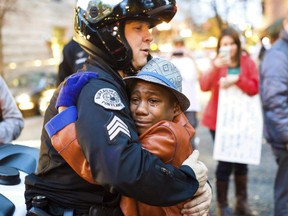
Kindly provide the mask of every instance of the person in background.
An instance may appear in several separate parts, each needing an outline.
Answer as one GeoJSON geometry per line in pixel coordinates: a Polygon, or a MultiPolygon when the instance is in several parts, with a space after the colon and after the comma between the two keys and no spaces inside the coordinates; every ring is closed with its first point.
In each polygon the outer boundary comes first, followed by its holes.
{"type": "Polygon", "coordinates": [[[23,117],[20,111],[17,106],[15,101],[6,83],[2,77],[0,75],[0,145],[2,144],[6,144],[11,143],[11,142],[19,137],[24,126],[24,122],[23,117]]]}
{"type": "Polygon", "coordinates": [[[263,37],[260,38],[258,42],[255,46],[255,51],[250,55],[251,57],[254,61],[258,69],[259,69],[259,65],[260,65],[262,60],[263,60],[264,55],[269,48],[271,47],[270,42],[268,45],[267,42],[264,42],[269,38],[267,38],[263,36],[263,37]]]}
{"type": "MultiPolygon", "coordinates": [[[[183,92],[188,98],[190,102],[189,108],[184,112],[190,123],[196,130],[198,123],[198,119],[197,114],[200,110],[200,102],[199,97],[197,92],[198,80],[199,70],[195,61],[190,51],[185,47],[185,43],[183,38],[177,36],[173,42],[174,48],[170,60],[179,70],[181,74],[182,78],[182,82],[183,92]]],[[[193,149],[196,149],[195,138],[194,136],[191,141],[193,149]]]]}
{"type": "MultiPolygon", "coordinates": [[[[201,123],[205,126],[210,129],[213,140],[215,140],[215,135],[217,131],[216,125],[217,117],[219,90],[221,88],[228,88],[233,85],[235,85],[248,95],[252,96],[258,94],[258,72],[255,63],[247,54],[248,53],[242,51],[238,32],[234,29],[230,27],[222,30],[221,34],[218,40],[217,49],[217,55],[212,63],[212,68],[209,72],[201,74],[199,81],[201,90],[204,91],[211,91],[211,97],[204,111],[201,123]],[[223,54],[219,49],[224,49],[223,47],[230,52],[223,54]],[[229,74],[234,74],[234,76],[226,76],[229,74]]],[[[236,200],[235,212],[236,214],[247,215],[253,215],[258,214],[251,210],[248,204],[247,184],[248,182],[248,165],[221,161],[218,161],[216,172],[216,185],[217,197],[218,215],[224,216],[233,215],[233,211],[229,206],[227,198],[230,178],[233,171],[234,176],[237,202],[236,200]]]]}
{"type": "Polygon", "coordinates": [[[288,180],[288,108],[288,14],[283,21],[283,28],[281,32],[280,37],[265,54],[261,64],[260,65],[260,94],[262,105],[264,120],[264,136],[267,142],[271,145],[278,167],[274,184],[274,216],[288,216],[288,188],[287,184],[288,180]]]}
{"type": "Polygon", "coordinates": [[[59,65],[58,69],[57,86],[67,77],[72,74],[76,72],[83,67],[83,66],[85,62],[88,57],[88,55],[81,47],[77,42],[73,40],[73,37],[64,47],[62,53],[62,60],[60,64],[59,65]]]}
{"type": "MultiPolygon", "coordinates": [[[[199,211],[204,211],[209,208],[211,201],[211,189],[207,182],[207,167],[198,160],[198,156],[192,153],[179,168],[164,163],[157,157],[142,148],[139,142],[137,130],[129,109],[129,99],[121,75],[135,75],[147,62],[150,57],[149,52],[150,44],[153,39],[150,29],[164,21],[169,22],[174,16],[177,10],[175,0],[161,1],[156,0],[148,1],[137,0],[129,1],[114,1],[110,4],[106,1],[78,0],[75,9],[75,40],[90,54],[84,67],[85,71],[95,74],[95,78],[89,80],[76,99],[73,91],[62,91],[61,86],[55,91],[44,117],[44,125],[58,113],[56,102],[58,103],[61,98],[64,106],[69,106],[71,101],[76,100],[71,104],[76,104],[78,117],[75,125],[78,140],[84,155],[89,163],[93,177],[97,185],[89,183],[78,175],[52,146],[50,137],[43,127],[41,138],[40,157],[37,172],[26,176],[25,181],[26,188],[25,197],[28,214],[33,213],[39,202],[43,204],[42,208],[48,213],[54,215],[61,215],[73,212],[74,215],[121,215],[119,200],[122,194],[128,196],[151,205],[167,206],[192,198],[196,193],[205,195],[190,201],[183,206],[182,213],[188,215],[199,215],[199,211]],[[132,6],[134,10],[129,10],[132,6]]],[[[73,73],[63,85],[73,80],[73,73]]]]}

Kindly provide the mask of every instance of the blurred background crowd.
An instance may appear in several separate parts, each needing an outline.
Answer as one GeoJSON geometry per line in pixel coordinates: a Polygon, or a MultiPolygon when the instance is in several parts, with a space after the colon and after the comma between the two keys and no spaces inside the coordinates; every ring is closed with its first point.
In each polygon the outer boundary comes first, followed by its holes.
{"type": "MultiPolygon", "coordinates": [[[[3,0],[0,4],[0,73],[6,81],[17,101],[18,106],[22,111],[31,110],[38,114],[44,111],[51,92],[45,90],[56,88],[58,67],[63,57],[62,52],[64,45],[69,42],[73,34],[73,17],[74,1],[66,0],[3,0]]],[[[269,48],[278,36],[282,20],[288,6],[288,1],[282,0],[234,0],[230,1],[224,0],[182,0],[177,2],[178,6],[178,11],[172,22],[159,25],[153,29],[154,40],[151,46],[151,50],[159,55],[169,55],[173,49],[173,38],[182,37],[185,41],[186,48],[190,50],[200,71],[208,70],[210,59],[215,56],[215,49],[221,29],[228,25],[232,26],[240,32],[242,45],[257,63],[262,49],[269,48]]],[[[205,93],[200,99],[205,101],[205,93]]]]}

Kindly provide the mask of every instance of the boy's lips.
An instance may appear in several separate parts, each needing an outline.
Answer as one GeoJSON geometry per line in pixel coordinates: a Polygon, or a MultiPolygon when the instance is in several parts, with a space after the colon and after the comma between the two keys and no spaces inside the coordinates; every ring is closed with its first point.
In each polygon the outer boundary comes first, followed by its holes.
{"type": "Polygon", "coordinates": [[[134,120],[135,123],[137,127],[146,127],[150,125],[152,123],[150,121],[136,120],[134,120]]]}

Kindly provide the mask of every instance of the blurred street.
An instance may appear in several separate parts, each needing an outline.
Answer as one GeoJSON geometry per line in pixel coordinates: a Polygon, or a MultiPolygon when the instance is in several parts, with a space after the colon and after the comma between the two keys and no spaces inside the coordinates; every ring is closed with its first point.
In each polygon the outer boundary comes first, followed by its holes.
{"type": "Polygon", "coordinates": [[[24,128],[20,136],[17,140],[13,141],[14,142],[12,143],[25,145],[33,147],[39,147],[40,143],[40,139],[43,121],[43,117],[38,115],[38,116],[25,117],[24,120],[24,128]]]}
{"type": "MultiPolygon", "coordinates": [[[[276,164],[270,145],[266,144],[262,144],[262,149],[261,160],[260,165],[249,165],[249,176],[248,190],[249,202],[252,210],[256,210],[259,216],[273,216],[273,188],[274,178],[276,171],[276,164]]],[[[212,204],[211,211],[211,216],[216,216],[216,202],[215,175],[215,171],[217,163],[212,157],[213,153],[213,144],[208,129],[204,128],[201,125],[197,130],[197,137],[199,137],[199,144],[198,148],[200,152],[200,159],[205,163],[209,170],[209,179],[214,191],[212,204]]],[[[228,199],[230,207],[234,207],[234,203],[236,202],[234,194],[234,179],[230,178],[229,195],[228,199]]]]}
{"type": "MultiPolygon", "coordinates": [[[[261,162],[259,166],[253,165],[249,165],[249,183],[248,185],[249,201],[253,210],[256,210],[259,214],[259,216],[273,216],[273,183],[276,170],[276,166],[273,154],[269,145],[267,144],[263,144],[262,149],[262,153],[261,162]]],[[[202,161],[206,164],[209,169],[209,179],[214,191],[212,204],[211,209],[211,216],[216,216],[216,192],[214,188],[215,182],[214,176],[215,168],[217,163],[212,157],[213,147],[212,140],[210,136],[209,131],[201,126],[199,126],[197,130],[198,144],[198,148],[200,151],[200,157],[202,161]]],[[[12,143],[22,144],[32,146],[39,146],[43,120],[43,117],[39,116],[34,116],[25,118],[25,127],[20,137],[12,143]]],[[[233,206],[235,201],[234,196],[234,188],[233,179],[231,178],[230,182],[229,197],[230,205],[233,206]]]]}

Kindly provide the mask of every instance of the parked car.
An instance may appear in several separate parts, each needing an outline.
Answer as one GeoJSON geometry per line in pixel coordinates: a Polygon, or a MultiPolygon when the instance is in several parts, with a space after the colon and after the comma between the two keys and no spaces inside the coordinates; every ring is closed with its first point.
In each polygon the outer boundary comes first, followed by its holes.
{"type": "Polygon", "coordinates": [[[55,72],[45,71],[41,71],[39,72],[35,72],[23,73],[13,77],[7,82],[10,89],[14,97],[18,107],[24,115],[30,113],[34,114],[41,114],[45,108],[42,106],[40,111],[40,102],[44,92],[50,89],[56,89],[56,83],[57,75],[55,72]]]}
{"type": "Polygon", "coordinates": [[[56,90],[56,87],[52,87],[54,88],[51,88],[44,90],[41,94],[39,101],[39,111],[42,117],[43,115],[44,117],[45,112],[47,108],[50,103],[50,99],[51,99],[53,95],[55,90],[56,90]]]}

